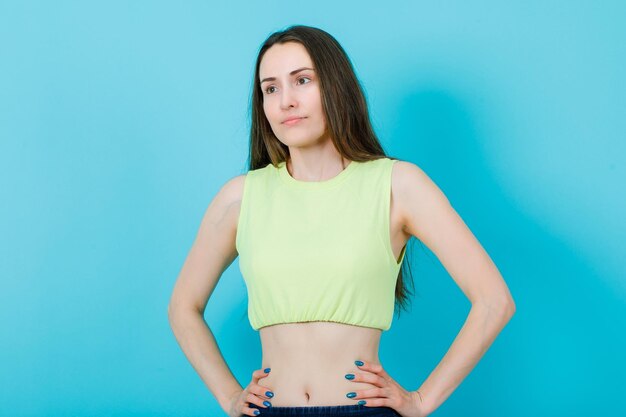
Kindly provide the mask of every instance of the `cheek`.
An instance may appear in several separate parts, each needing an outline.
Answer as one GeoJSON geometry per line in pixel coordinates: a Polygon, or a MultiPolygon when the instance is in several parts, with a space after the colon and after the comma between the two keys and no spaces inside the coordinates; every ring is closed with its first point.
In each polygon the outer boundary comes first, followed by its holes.
{"type": "Polygon", "coordinates": [[[273,115],[271,110],[271,106],[268,105],[267,102],[264,102],[263,105],[263,110],[266,117],[270,123],[273,123],[273,115]]]}
{"type": "Polygon", "coordinates": [[[325,117],[321,101],[318,96],[313,102],[313,106],[316,116],[320,121],[324,121],[325,117]]]}
{"type": "Polygon", "coordinates": [[[322,104],[321,100],[319,96],[314,96],[312,100],[312,103],[315,110],[318,115],[322,118],[324,117],[323,112],[322,104]]]}

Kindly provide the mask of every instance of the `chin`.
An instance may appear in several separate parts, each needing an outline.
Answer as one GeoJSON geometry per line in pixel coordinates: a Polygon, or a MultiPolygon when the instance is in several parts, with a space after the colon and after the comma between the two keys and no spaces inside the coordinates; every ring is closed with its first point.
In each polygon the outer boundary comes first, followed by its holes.
{"type": "Polygon", "coordinates": [[[293,137],[283,141],[282,142],[289,146],[300,147],[307,147],[311,146],[316,145],[322,142],[323,138],[321,137],[312,137],[308,136],[305,138],[298,139],[293,137]]]}

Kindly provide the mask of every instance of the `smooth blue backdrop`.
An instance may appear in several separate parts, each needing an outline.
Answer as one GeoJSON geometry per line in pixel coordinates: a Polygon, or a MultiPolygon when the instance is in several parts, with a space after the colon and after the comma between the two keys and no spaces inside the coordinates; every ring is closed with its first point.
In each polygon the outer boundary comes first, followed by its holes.
{"type": "MultiPolygon", "coordinates": [[[[316,2],[112,1],[0,1],[0,325],[2,332],[0,363],[0,416],[219,416],[224,414],[180,350],[167,321],[167,306],[173,286],[208,203],[227,180],[246,171],[248,126],[247,111],[255,53],[269,33],[295,23],[317,26],[333,34],[347,50],[366,91],[375,127],[388,154],[419,164],[441,188],[497,264],[517,302],[517,313],[476,367],[434,416],[623,416],[625,379],[626,269],[623,262],[625,235],[626,6],[621,1],[456,1],[316,2]]],[[[417,292],[410,315],[404,312],[382,339],[381,360],[387,372],[406,388],[415,390],[441,360],[466,318],[470,304],[429,249],[414,243],[412,263],[417,292]]],[[[245,287],[236,261],[223,275],[206,310],[206,318],[232,371],[244,387],[261,362],[260,340],[247,321],[245,287]]]]}

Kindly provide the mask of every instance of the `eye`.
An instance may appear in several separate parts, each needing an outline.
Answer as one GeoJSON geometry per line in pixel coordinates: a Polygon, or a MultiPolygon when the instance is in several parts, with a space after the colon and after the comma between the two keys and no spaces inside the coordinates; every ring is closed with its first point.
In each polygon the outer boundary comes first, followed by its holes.
{"type": "Polygon", "coordinates": [[[303,79],[308,79],[310,82],[310,78],[308,77],[301,77],[297,79],[299,80],[297,81],[299,81],[303,79]]]}
{"type": "MultiPolygon", "coordinates": [[[[273,92],[269,91],[272,88],[276,88],[272,85],[268,86],[270,87],[265,88],[264,92],[267,94],[271,94],[273,92]]],[[[299,77],[297,80],[298,82],[304,79],[311,81],[311,79],[312,78],[303,76],[304,77],[299,77]]],[[[307,84],[305,83],[301,83],[301,85],[303,84],[307,84]]]]}

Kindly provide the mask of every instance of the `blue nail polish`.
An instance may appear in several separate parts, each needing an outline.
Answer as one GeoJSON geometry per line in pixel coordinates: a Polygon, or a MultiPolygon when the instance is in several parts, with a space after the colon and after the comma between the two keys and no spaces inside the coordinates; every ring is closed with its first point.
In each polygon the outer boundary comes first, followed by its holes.
{"type": "Polygon", "coordinates": [[[356,360],[355,363],[358,366],[363,366],[364,364],[365,363],[359,360],[356,360]]]}
{"type": "Polygon", "coordinates": [[[261,412],[257,409],[255,409],[253,413],[255,414],[253,415],[259,415],[260,413],[261,412]]]}
{"type": "Polygon", "coordinates": [[[349,380],[353,380],[355,377],[355,375],[353,374],[347,374],[346,373],[345,378],[349,380]]]}
{"type": "Polygon", "coordinates": [[[357,394],[355,392],[351,392],[346,395],[349,398],[354,398],[357,394]]]}
{"type": "Polygon", "coordinates": [[[269,373],[271,370],[271,368],[265,368],[264,371],[265,373],[269,373]]]}
{"type": "Polygon", "coordinates": [[[264,401],[263,404],[267,407],[271,407],[271,403],[268,401],[264,401]]]}
{"type": "Polygon", "coordinates": [[[361,405],[367,404],[366,403],[366,401],[365,400],[361,400],[356,404],[361,405]]]}
{"type": "Polygon", "coordinates": [[[264,394],[268,397],[272,398],[274,396],[273,392],[269,391],[268,391],[264,394]]]}

